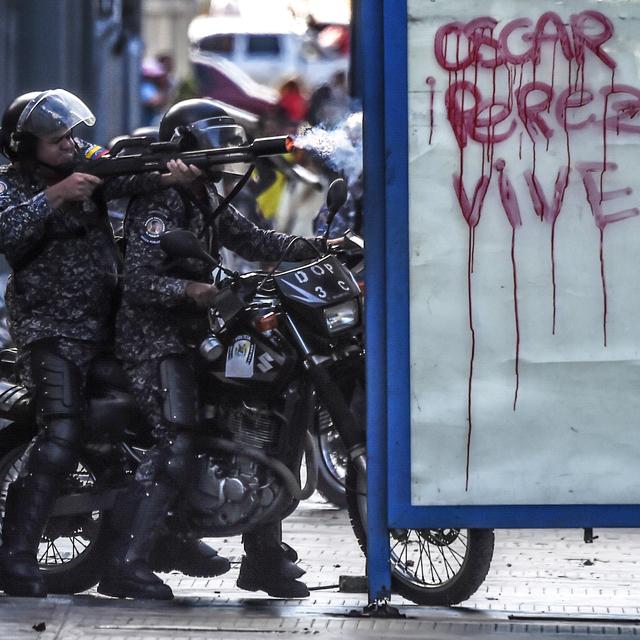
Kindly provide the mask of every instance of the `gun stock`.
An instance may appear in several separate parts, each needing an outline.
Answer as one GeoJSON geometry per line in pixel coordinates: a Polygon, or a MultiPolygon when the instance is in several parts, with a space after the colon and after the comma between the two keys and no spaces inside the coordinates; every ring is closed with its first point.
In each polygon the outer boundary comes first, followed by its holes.
{"type": "Polygon", "coordinates": [[[251,144],[232,147],[226,147],[189,151],[181,151],[172,143],[153,143],[140,138],[132,138],[121,142],[119,147],[120,151],[116,157],[106,156],[96,159],[84,159],[73,164],[72,171],[90,174],[100,178],[157,171],[164,172],[168,161],[181,159],[185,164],[192,164],[200,168],[236,163],[253,163],[255,158],[290,153],[294,148],[294,141],[289,135],[255,139],[251,144]],[[142,149],[135,153],[127,153],[127,149],[133,148],[142,149]]]}

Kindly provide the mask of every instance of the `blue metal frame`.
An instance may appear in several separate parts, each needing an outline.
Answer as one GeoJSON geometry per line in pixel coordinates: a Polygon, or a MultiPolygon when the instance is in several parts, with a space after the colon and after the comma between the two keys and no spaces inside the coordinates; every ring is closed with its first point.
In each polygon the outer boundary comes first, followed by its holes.
{"type": "Polygon", "coordinates": [[[406,3],[396,3],[392,9],[385,10],[384,19],[385,55],[385,106],[387,165],[386,186],[387,224],[386,278],[388,318],[387,344],[388,440],[388,526],[412,528],[431,527],[543,528],[548,527],[636,527],[640,525],[640,505],[503,505],[481,506],[412,506],[411,501],[411,468],[409,310],[408,177],[407,30],[406,3]]]}
{"type": "Polygon", "coordinates": [[[364,62],[365,192],[367,259],[367,370],[369,485],[368,517],[368,570],[370,600],[389,596],[390,578],[388,529],[393,527],[408,528],[455,528],[640,527],[640,505],[503,505],[481,506],[412,506],[411,501],[411,448],[409,318],[408,119],[407,54],[407,3],[388,0],[367,0],[362,2],[360,52],[364,62]]]}
{"type": "Polygon", "coordinates": [[[366,317],[368,436],[367,440],[368,460],[368,555],[369,601],[390,597],[389,541],[387,523],[387,508],[386,377],[386,318],[383,311],[386,307],[385,266],[385,207],[380,205],[385,202],[385,168],[383,160],[385,156],[384,117],[384,80],[382,70],[384,55],[382,0],[365,0],[360,5],[359,43],[361,47],[359,54],[364,75],[363,105],[364,109],[364,155],[365,173],[364,209],[367,213],[364,226],[367,255],[367,281],[373,285],[367,288],[366,317]]]}

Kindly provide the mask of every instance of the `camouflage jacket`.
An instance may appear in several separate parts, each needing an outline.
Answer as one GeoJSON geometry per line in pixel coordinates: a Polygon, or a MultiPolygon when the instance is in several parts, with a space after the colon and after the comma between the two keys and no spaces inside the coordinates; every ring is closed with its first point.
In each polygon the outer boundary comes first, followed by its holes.
{"type": "MultiPolygon", "coordinates": [[[[207,200],[198,204],[173,187],[149,195],[133,199],[127,211],[125,225],[125,255],[122,302],[116,319],[116,355],[123,360],[135,362],[145,358],[158,358],[171,353],[183,353],[187,351],[195,319],[206,321],[206,315],[193,304],[186,294],[186,287],[190,281],[211,282],[211,271],[202,261],[192,260],[169,261],[159,244],[160,233],[176,228],[191,230],[198,236],[207,250],[224,246],[248,260],[277,261],[288,244],[295,236],[258,228],[233,207],[229,206],[216,217],[211,229],[205,229],[205,220],[219,203],[219,197],[213,186],[207,186],[207,200]]],[[[313,245],[301,240],[292,244],[286,259],[293,261],[312,258],[318,255],[313,245]]]]}
{"type": "MultiPolygon", "coordinates": [[[[0,251],[4,253],[13,270],[7,285],[6,302],[11,334],[19,348],[39,339],[57,337],[103,342],[111,337],[117,276],[117,259],[112,231],[106,215],[104,200],[158,189],[160,173],[108,179],[102,186],[102,194],[87,202],[68,202],[56,209],[52,208],[45,194],[47,184],[38,172],[29,172],[17,165],[10,164],[0,167],[0,251]]],[[[80,152],[89,157],[98,147],[77,139],[80,152]]]]}

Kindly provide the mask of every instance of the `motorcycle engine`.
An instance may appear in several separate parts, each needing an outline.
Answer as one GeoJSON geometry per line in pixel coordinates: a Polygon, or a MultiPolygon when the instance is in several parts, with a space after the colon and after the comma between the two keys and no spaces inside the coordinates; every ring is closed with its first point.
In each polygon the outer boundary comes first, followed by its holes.
{"type": "MultiPolygon", "coordinates": [[[[249,456],[237,453],[216,452],[198,457],[198,479],[188,497],[190,518],[195,526],[200,529],[225,533],[249,527],[273,502],[282,490],[281,481],[272,469],[249,456]]],[[[217,430],[224,432],[228,439],[241,445],[257,448],[269,456],[277,449],[280,430],[280,417],[267,405],[243,401],[237,404],[217,407],[216,416],[217,430]]]]}
{"type": "Polygon", "coordinates": [[[273,450],[278,443],[277,438],[279,431],[277,419],[270,407],[265,405],[259,406],[253,406],[244,401],[241,406],[234,409],[229,412],[226,426],[235,442],[252,446],[262,449],[267,453],[273,450]]]}

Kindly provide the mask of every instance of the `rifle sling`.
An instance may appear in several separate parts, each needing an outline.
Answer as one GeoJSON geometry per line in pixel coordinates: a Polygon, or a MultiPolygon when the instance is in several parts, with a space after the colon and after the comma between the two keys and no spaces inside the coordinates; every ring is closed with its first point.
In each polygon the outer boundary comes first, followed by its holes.
{"type": "MultiPolygon", "coordinates": [[[[199,238],[203,239],[208,230],[212,230],[215,219],[221,214],[244,187],[248,181],[255,167],[255,164],[251,164],[246,172],[234,186],[230,193],[222,199],[214,210],[210,208],[205,208],[191,192],[190,189],[178,188],[183,197],[193,205],[198,208],[203,215],[204,221],[202,232],[199,238]]],[[[213,238],[211,233],[208,244],[209,253],[213,248],[213,238]]]]}
{"type": "Polygon", "coordinates": [[[228,195],[220,202],[216,208],[210,215],[209,219],[205,218],[205,227],[212,225],[219,214],[225,209],[244,187],[248,181],[255,167],[255,164],[251,164],[246,172],[234,186],[228,195]]]}

